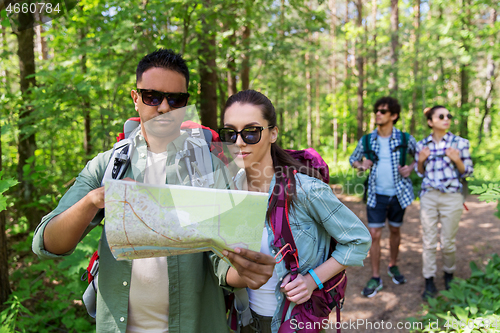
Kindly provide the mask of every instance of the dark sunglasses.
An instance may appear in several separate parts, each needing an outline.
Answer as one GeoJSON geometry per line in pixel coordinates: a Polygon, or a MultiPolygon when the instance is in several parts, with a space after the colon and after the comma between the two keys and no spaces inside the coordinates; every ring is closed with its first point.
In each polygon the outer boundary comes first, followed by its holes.
{"type": "MultiPolygon", "coordinates": [[[[437,117],[441,120],[443,120],[445,117],[445,115],[443,114],[441,114],[437,117]]],[[[450,120],[454,117],[450,114],[447,114],[446,117],[450,120]]]]}
{"type": "Polygon", "coordinates": [[[384,109],[376,109],[375,111],[374,109],[374,114],[377,114],[379,112],[383,115],[384,115],[388,112],[390,112],[390,110],[384,109]]]}
{"type": "Polygon", "coordinates": [[[264,129],[274,128],[274,126],[265,127],[259,126],[253,126],[251,127],[247,127],[241,130],[242,131],[237,131],[231,128],[222,128],[218,130],[219,135],[222,142],[229,144],[234,144],[237,140],[238,134],[241,135],[242,140],[247,144],[257,144],[261,139],[261,134],[264,129]]]}
{"type": "Polygon", "coordinates": [[[189,93],[167,93],[154,90],[144,89],[137,89],[137,91],[141,93],[142,98],[142,102],[146,105],[151,106],[157,106],[162,103],[164,98],[166,98],[168,103],[170,107],[175,108],[181,108],[186,106],[190,95],[189,93]]]}

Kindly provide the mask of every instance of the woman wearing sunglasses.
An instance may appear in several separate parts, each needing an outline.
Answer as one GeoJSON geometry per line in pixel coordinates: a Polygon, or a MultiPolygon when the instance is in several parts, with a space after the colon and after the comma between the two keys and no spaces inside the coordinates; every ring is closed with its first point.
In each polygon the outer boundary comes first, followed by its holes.
{"type": "MultiPolygon", "coordinates": [[[[287,194],[290,203],[288,211],[290,227],[298,250],[299,265],[299,276],[290,282],[290,272],[286,269],[284,261],[277,262],[271,279],[258,290],[248,289],[250,307],[252,311],[253,323],[243,328],[241,332],[277,332],[281,323],[283,307],[286,299],[295,304],[305,303],[310,297],[313,291],[347,266],[362,265],[371,243],[370,234],[361,221],[335,197],[330,187],[321,180],[319,173],[312,169],[308,169],[295,160],[276,143],[278,136],[275,108],[267,97],[257,91],[247,90],[231,96],[226,103],[224,115],[224,128],[218,130],[222,140],[226,144],[237,166],[241,169],[234,181],[240,190],[258,191],[276,195],[282,187],[274,185],[285,175],[289,182],[287,194]],[[335,251],[328,258],[328,250],[331,235],[338,241],[335,251]]],[[[261,252],[277,257],[280,249],[272,245],[274,241],[273,231],[269,223],[269,213],[274,207],[268,207],[268,217],[262,222],[263,230],[261,252]]],[[[238,287],[248,287],[230,270],[227,277],[227,284],[238,287]]],[[[227,253],[228,259],[232,259],[232,253],[227,253]]]]}
{"type": "Polygon", "coordinates": [[[422,296],[425,299],[436,296],[437,290],[433,280],[437,273],[436,258],[436,251],[438,235],[438,222],[441,222],[440,246],[443,258],[444,283],[447,290],[456,269],[455,254],[456,250],[455,239],[463,208],[463,198],[462,194],[463,186],[460,180],[471,175],[473,171],[473,167],[469,151],[469,141],[453,134],[448,131],[452,120],[452,114],[443,106],[437,105],[424,111],[428,125],[433,130],[429,136],[417,143],[416,164],[417,174],[423,178],[420,195],[421,206],[420,211],[423,239],[423,275],[425,279],[425,290],[422,296]]]}

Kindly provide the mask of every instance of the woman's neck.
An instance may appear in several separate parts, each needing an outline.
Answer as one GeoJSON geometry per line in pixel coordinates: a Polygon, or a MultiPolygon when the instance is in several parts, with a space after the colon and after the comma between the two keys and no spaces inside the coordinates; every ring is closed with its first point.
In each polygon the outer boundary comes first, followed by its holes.
{"type": "Polygon", "coordinates": [[[433,130],[432,134],[433,140],[434,141],[437,143],[439,143],[446,134],[448,132],[445,130],[433,130]]]}
{"type": "Polygon", "coordinates": [[[271,155],[268,160],[255,163],[249,167],[245,169],[247,179],[248,191],[262,192],[267,193],[269,190],[270,184],[275,173],[274,167],[272,162],[271,155]]]}

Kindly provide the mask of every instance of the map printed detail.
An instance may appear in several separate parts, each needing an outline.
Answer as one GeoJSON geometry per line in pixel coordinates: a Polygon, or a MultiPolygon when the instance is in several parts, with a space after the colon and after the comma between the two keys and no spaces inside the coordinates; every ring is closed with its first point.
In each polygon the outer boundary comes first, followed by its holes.
{"type": "Polygon", "coordinates": [[[218,254],[224,249],[245,248],[256,251],[260,249],[268,198],[267,193],[199,188],[187,186],[167,185],[159,186],[119,180],[105,180],[105,224],[106,236],[112,253],[117,260],[167,256],[208,251],[213,251],[218,254]]]}

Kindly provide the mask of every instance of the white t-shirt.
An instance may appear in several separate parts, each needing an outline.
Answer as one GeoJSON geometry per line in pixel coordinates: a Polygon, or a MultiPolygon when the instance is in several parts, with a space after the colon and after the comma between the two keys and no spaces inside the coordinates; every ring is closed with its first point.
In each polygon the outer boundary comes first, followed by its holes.
{"type": "MultiPolygon", "coordinates": [[[[127,333],[137,333],[141,332],[160,333],[168,332],[169,294],[169,286],[167,257],[152,258],[136,259],[132,261],[132,270],[129,297],[127,331],[127,333]]],[[[144,183],[153,184],[165,184],[166,176],[166,166],[167,152],[157,154],[153,153],[148,150],[148,153],[144,178],[144,183]]]]}
{"type": "MultiPolygon", "coordinates": [[[[269,317],[273,317],[275,311],[278,306],[277,300],[275,294],[275,290],[278,283],[278,278],[277,274],[276,269],[274,269],[272,277],[262,286],[258,289],[254,290],[247,288],[249,299],[249,304],[251,309],[259,315],[269,317]]],[[[264,227],[262,239],[260,252],[265,253],[263,254],[271,255],[268,244],[268,235],[266,227],[264,227]]]]}

